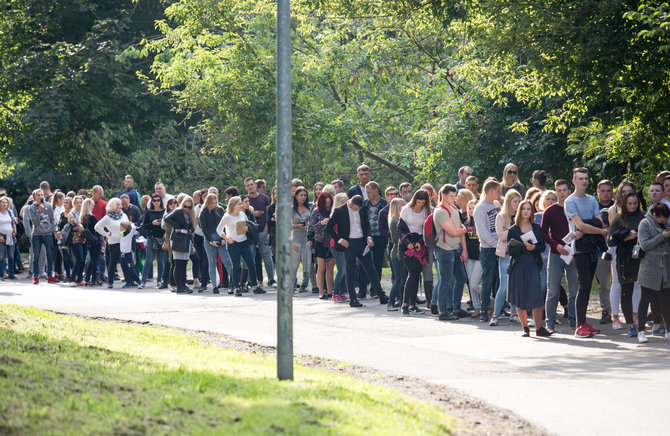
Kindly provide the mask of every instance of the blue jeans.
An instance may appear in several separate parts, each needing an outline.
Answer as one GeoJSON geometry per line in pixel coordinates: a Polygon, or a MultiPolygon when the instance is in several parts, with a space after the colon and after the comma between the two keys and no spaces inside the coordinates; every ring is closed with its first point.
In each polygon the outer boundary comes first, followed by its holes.
{"type": "Polygon", "coordinates": [[[455,260],[458,255],[458,250],[446,250],[437,246],[432,249],[438,264],[438,308],[441,314],[447,311],[447,306],[451,304],[453,300],[454,278],[454,266],[455,260]]]}
{"type": "Polygon", "coordinates": [[[54,250],[53,242],[54,238],[51,234],[45,235],[37,235],[33,234],[32,238],[33,256],[33,277],[36,278],[39,276],[39,261],[42,245],[44,245],[46,253],[46,263],[47,277],[51,277],[53,274],[53,248],[54,250]]]}
{"type": "MultiPolygon", "coordinates": [[[[501,257],[498,258],[499,274],[500,282],[498,290],[496,294],[494,306],[494,310],[493,315],[498,315],[502,312],[503,308],[505,302],[507,297],[508,283],[508,278],[507,267],[510,261],[510,256],[506,254],[505,258],[501,257]]],[[[516,312],[515,306],[512,304],[511,309],[512,313],[516,312]]]]}
{"type": "Polygon", "coordinates": [[[575,320],[575,303],[578,287],[578,281],[576,265],[574,261],[567,266],[558,253],[550,253],[549,256],[547,270],[547,283],[546,312],[546,322],[548,327],[553,328],[556,321],[556,310],[560,295],[561,279],[565,270],[568,288],[568,315],[571,320],[575,320]]]}
{"type": "Polygon", "coordinates": [[[83,243],[72,243],[72,253],[75,259],[74,265],[72,269],[71,278],[71,282],[78,283],[83,280],[83,276],[85,261],[85,251],[83,243]]]}
{"type": "Polygon", "coordinates": [[[161,277],[162,278],[165,270],[168,266],[168,252],[161,249],[156,251],[153,247],[151,238],[148,238],[145,244],[146,250],[146,257],[144,267],[142,273],[141,283],[146,285],[148,275],[153,269],[153,264],[154,258],[157,258],[157,276],[159,282],[161,277]]]}
{"type": "Polygon", "coordinates": [[[481,311],[485,313],[488,311],[490,303],[492,287],[496,280],[497,276],[497,257],[495,253],[495,248],[480,247],[480,261],[482,268],[481,308],[481,311]]]}
{"type": "Polygon", "coordinates": [[[204,245],[207,256],[209,276],[213,287],[222,287],[222,285],[217,286],[217,275],[218,257],[220,257],[225,268],[229,275],[232,277],[233,271],[233,264],[229,253],[226,247],[225,241],[222,241],[220,246],[216,247],[206,240],[205,239],[204,245]]]}
{"type": "Polygon", "coordinates": [[[396,301],[402,301],[402,296],[401,294],[404,288],[405,282],[407,276],[407,272],[404,267],[403,263],[396,256],[390,259],[391,266],[395,279],[391,288],[390,293],[389,299],[389,303],[393,303],[396,301]]]}
{"type": "MultiPolygon", "coordinates": [[[[0,277],[4,277],[5,264],[5,255],[7,258],[8,276],[12,278],[15,277],[14,272],[15,267],[14,258],[14,245],[8,245],[3,242],[0,245],[0,277]]],[[[7,238],[13,238],[12,234],[8,235],[7,234],[7,238]]]]}
{"type": "Polygon", "coordinates": [[[255,268],[255,263],[252,254],[249,242],[246,240],[239,242],[235,242],[227,245],[228,252],[232,261],[233,273],[233,281],[231,287],[235,289],[240,288],[241,266],[241,259],[243,259],[246,264],[249,271],[248,275],[248,279],[251,283],[251,286],[257,286],[257,278],[255,268]]]}
{"type": "Polygon", "coordinates": [[[336,263],[337,271],[334,281],[334,295],[345,295],[346,291],[346,262],[345,255],[343,251],[339,251],[333,248],[330,248],[336,263]]]}
{"type": "Polygon", "coordinates": [[[457,311],[461,309],[461,302],[463,294],[463,289],[467,280],[466,270],[464,265],[460,258],[461,250],[458,250],[458,253],[454,261],[454,276],[453,299],[451,306],[453,311],[457,311]]]}

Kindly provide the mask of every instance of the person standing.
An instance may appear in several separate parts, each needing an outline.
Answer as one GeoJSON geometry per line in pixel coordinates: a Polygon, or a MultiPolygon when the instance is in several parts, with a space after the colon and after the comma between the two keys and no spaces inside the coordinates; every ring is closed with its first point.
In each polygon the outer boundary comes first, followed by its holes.
{"type": "Polygon", "coordinates": [[[155,193],[159,195],[163,203],[163,209],[167,209],[167,201],[175,196],[172,195],[167,193],[166,190],[165,185],[161,182],[156,182],[154,186],[155,192],[155,193]]]}
{"type": "MultiPolygon", "coordinates": [[[[610,297],[613,277],[612,274],[611,262],[599,257],[595,273],[598,284],[598,290],[601,309],[601,318],[598,324],[607,324],[612,322],[611,316],[612,312],[610,297]]],[[[601,212],[608,209],[614,205],[613,196],[613,183],[605,179],[597,183],[597,199],[601,212]]],[[[614,217],[611,217],[607,220],[603,219],[605,230],[614,217]]]]}
{"type": "MultiPolygon", "coordinates": [[[[137,189],[134,186],[134,179],[132,175],[126,175],[124,179],[124,190],[120,193],[127,195],[130,203],[139,208],[141,196],[137,189]]],[[[139,221],[135,221],[136,224],[139,221]]]]}
{"type": "Polygon", "coordinates": [[[331,239],[327,236],[326,227],[331,213],[333,202],[331,194],[327,192],[322,192],[317,199],[316,204],[312,211],[309,224],[308,239],[314,249],[317,261],[317,283],[319,291],[319,298],[323,300],[333,298],[333,286],[334,260],[330,246],[331,239]]]}
{"type": "Polygon", "coordinates": [[[536,188],[543,192],[546,190],[546,180],[547,176],[545,170],[535,170],[532,174],[531,179],[531,183],[532,187],[536,188]]]}
{"type": "MultiPolygon", "coordinates": [[[[224,208],[218,204],[218,195],[214,193],[210,193],[205,198],[204,205],[200,212],[199,219],[205,241],[205,249],[207,256],[210,278],[213,288],[213,293],[218,294],[223,283],[217,284],[217,278],[216,274],[217,270],[218,258],[221,258],[222,263],[228,274],[231,278],[233,274],[233,265],[231,257],[226,248],[225,240],[220,235],[217,228],[225,213],[224,208]]],[[[234,293],[234,288],[230,286],[229,294],[234,293]]]]}
{"type": "Polygon", "coordinates": [[[146,260],[139,288],[145,288],[147,279],[152,271],[154,259],[157,259],[157,286],[161,287],[161,279],[164,275],[164,270],[169,267],[168,263],[167,252],[163,248],[165,231],[161,227],[161,223],[165,212],[162,200],[158,194],[152,194],[150,203],[140,222],[140,232],[146,239],[146,260]]]}
{"type": "Polygon", "coordinates": [[[39,284],[39,262],[42,245],[45,249],[46,257],[47,283],[58,283],[58,279],[53,274],[53,259],[55,224],[52,207],[45,200],[43,191],[39,189],[33,192],[33,204],[27,209],[28,215],[32,228],[32,235],[31,242],[33,250],[33,265],[32,269],[33,275],[33,284],[39,284]]]}
{"type": "Polygon", "coordinates": [[[137,233],[136,227],[130,221],[122,221],[120,225],[120,231],[121,235],[120,242],[120,262],[124,277],[125,284],[121,288],[129,288],[140,284],[140,280],[137,274],[137,270],[135,267],[133,257],[133,248],[134,238],[137,233]]]}
{"type": "Polygon", "coordinates": [[[483,194],[474,210],[474,219],[480,242],[480,261],[482,268],[481,304],[480,311],[480,322],[489,322],[488,313],[492,288],[495,283],[498,269],[497,264],[496,248],[498,241],[498,237],[495,226],[496,217],[501,210],[501,206],[498,200],[500,197],[500,184],[494,179],[488,179],[483,186],[483,194]]]}
{"type": "Polygon", "coordinates": [[[515,190],[519,193],[522,198],[524,198],[526,193],[526,189],[524,185],[520,181],[518,175],[518,169],[516,165],[512,163],[508,163],[504,168],[503,172],[503,176],[501,184],[501,193],[504,197],[511,188],[515,190]]]}
{"type": "Polygon", "coordinates": [[[100,219],[95,226],[95,231],[97,232],[108,240],[107,248],[110,258],[107,268],[108,273],[107,278],[107,288],[113,288],[115,271],[120,260],[120,248],[121,232],[120,225],[122,221],[128,221],[128,217],[122,212],[121,200],[117,198],[112,198],[107,204],[107,214],[100,219]]]}
{"type": "Polygon", "coordinates": [[[606,251],[607,247],[604,239],[607,235],[607,230],[603,228],[603,224],[599,204],[594,197],[586,193],[589,183],[589,174],[587,168],[574,168],[573,173],[573,184],[576,190],[566,199],[564,209],[570,225],[571,232],[575,233],[574,259],[576,266],[579,283],[579,288],[576,299],[576,319],[577,327],[575,331],[575,337],[582,338],[587,338],[600,331],[592,327],[587,321],[586,316],[590,295],[591,286],[596,271],[599,250],[606,251]]]}
{"type": "MultiPolygon", "coordinates": [[[[309,220],[313,206],[309,201],[308,191],[303,187],[298,187],[293,196],[292,221],[291,241],[292,245],[292,250],[291,254],[292,260],[292,277],[296,276],[299,265],[302,263],[303,275],[302,283],[299,288],[300,293],[307,292],[308,288],[312,264],[311,248],[308,244],[307,236],[309,220]]],[[[317,284],[313,282],[311,287],[318,288],[317,284]]]]}
{"type": "MultiPolygon", "coordinates": [[[[266,274],[268,278],[268,285],[272,286],[274,279],[274,265],[269,243],[268,228],[268,208],[271,202],[267,196],[258,192],[256,181],[251,177],[247,177],[244,181],[245,188],[248,192],[249,204],[255,209],[253,213],[259,228],[258,250],[265,266],[266,274]]],[[[260,282],[262,285],[262,271],[257,271],[260,276],[260,282]]]]}
{"type": "MultiPolygon", "coordinates": [[[[81,236],[84,246],[90,257],[88,264],[85,264],[85,280],[84,285],[91,286],[96,285],[100,285],[98,272],[98,265],[101,249],[101,238],[95,230],[95,226],[97,223],[97,218],[92,213],[94,202],[91,198],[87,198],[83,201],[80,216],[80,222],[83,228],[81,236]]],[[[83,257],[86,258],[86,252],[83,257]]]]}
{"type": "Polygon", "coordinates": [[[527,311],[532,311],[536,324],[536,337],[549,337],[552,333],[541,324],[544,301],[544,296],[541,289],[540,278],[540,269],[542,265],[541,252],[545,250],[545,244],[542,230],[539,225],[535,224],[532,205],[530,201],[526,200],[520,203],[516,212],[514,224],[507,233],[507,242],[509,246],[509,252],[511,259],[509,265],[509,302],[515,307],[524,332],[522,336],[526,337],[530,336],[529,324],[527,317],[527,311]]]}
{"type": "MultiPolygon", "coordinates": [[[[382,274],[382,266],[388,243],[388,238],[382,235],[381,230],[380,215],[380,211],[388,205],[387,199],[381,198],[381,189],[376,182],[372,181],[367,184],[365,188],[368,199],[364,201],[363,208],[367,220],[370,227],[370,234],[373,240],[373,244],[371,251],[373,264],[379,280],[381,280],[382,274]]],[[[360,262],[358,266],[359,299],[366,299],[368,281],[360,262]]],[[[377,295],[371,292],[371,297],[376,297],[377,295]]]]}
{"type": "MultiPolygon", "coordinates": [[[[334,279],[333,290],[334,294],[333,301],[335,302],[342,303],[348,301],[346,285],[346,260],[344,251],[338,250],[335,247],[335,243],[330,236],[327,225],[326,223],[326,236],[330,241],[330,250],[333,255],[337,269],[337,273],[334,279]]],[[[347,193],[341,192],[335,195],[330,215],[331,220],[334,212],[337,208],[347,203],[348,200],[347,193]]],[[[337,226],[333,229],[337,232],[337,226]]]]}
{"type": "Polygon", "coordinates": [[[467,178],[471,176],[473,172],[471,167],[467,166],[464,166],[458,169],[458,179],[459,179],[456,185],[456,187],[458,190],[462,189],[466,189],[466,182],[467,178]]]}
{"type": "Polygon", "coordinates": [[[362,196],[364,200],[368,199],[365,187],[370,180],[371,174],[370,168],[366,165],[360,165],[357,169],[357,176],[359,180],[359,183],[353,186],[348,190],[347,194],[350,200],[353,196],[358,195],[362,196]]]}
{"type": "Polygon", "coordinates": [[[350,307],[362,307],[356,296],[354,285],[354,279],[356,260],[360,261],[371,285],[371,289],[379,294],[380,304],[388,304],[388,299],[384,293],[374,268],[369,250],[374,243],[370,234],[369,224],[362,210],[363,198],[359,195],[354,195],[347,203],[335,209],[327,225],[327,231],[336,242],[334,249],[345,252],[346,268],[346,283],[350,299],[350,307]]]}
{"type": "Polygon", "coordinates": [[[8,279],[16,279],[15,273],[14,256],[14,248],[16,232],[16,226],[13,219],[13,213],[10,208],[10,204],[7,197],[2,197],[0,200],[0,280],[4,280],[5,255],[7,257],[8,275],[8,279]]]}
{"type": "Polygon", "coordinates": [[[397,311],[400,304],[407,274],[398,252],[398,243],[400,238],[400,234],[398,227],[401,210],[405,203],[403,199],[399,198],[393,198],[390,203],[388,218],[388,225],[391,243],[389,244],[391,247],[389,258],[391,266],[393,272],[392,285],[389,296],[389,300],[387,308],[388,311],[397,311]]]}
{"type": "Polygon", "coordinates": [[[174,278],[176,285],[176,293],[181,294],[190,293],[194,292],[187,285],[187,265],[190,253],[193,248],[192,240],[195,229],[195,218],[193,208],[193,198],[187,195],[182,199],[178,208],[164,218],[166,224],[168,224],[172,227],[171,238],[172,257],[175,264],[174,271],[174,278]]]}

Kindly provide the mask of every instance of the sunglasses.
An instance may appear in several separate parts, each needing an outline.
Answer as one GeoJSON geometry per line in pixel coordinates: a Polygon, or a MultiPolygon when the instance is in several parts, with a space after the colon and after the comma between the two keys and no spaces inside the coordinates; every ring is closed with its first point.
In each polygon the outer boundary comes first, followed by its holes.
{"type": "Polygon", "coordinates": [[[166,204],[171,205],[175,205],[178,203],[174,202],[169,202],[166,204]]]}
{"type": "Polygon", "coordinates": [[[509,173],[507,174],[516,175],[517,173],[517,171],[513,170],[511,170],[507,172],[509,173]]]}
{"type": "Polygon", "coordinates": [[[159,199],[153,199],[152,202],[157,203],[159,203],[163,200],[159,199]]]}
{"type": "Polygon", "coordinates": [[[188,206],[184,205],[183,207],[182,205],[182,209],[192,209],[192,206],[188,206]]]}

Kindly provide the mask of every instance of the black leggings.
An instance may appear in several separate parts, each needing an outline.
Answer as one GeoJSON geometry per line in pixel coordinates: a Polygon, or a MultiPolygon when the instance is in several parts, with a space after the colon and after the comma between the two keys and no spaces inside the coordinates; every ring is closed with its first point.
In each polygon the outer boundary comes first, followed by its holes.
{"type": "Polygon", "coordinates": [[[667,329],[668,323],[670,320],[670,288],[662,289],[658,291],[643,287],[641,289],[641,297],[638,310],[638,331],[640,332],[644,331],[647,318],[647,311],[649,303],[651,303],[651,308],[654,315],[655,321],[660,321],[660,317],[656,314],[661,314],[667,329]]]}
{"type": "MultiPolygon", "coordinates": [[[[622,282],[621,287],[621,306],[624,316],[626,324],[634,324],[633,313],[633,297],[634,283],[629,283],[623,284],[622,282]]],[[[657,311],[652,308],[655,313],[657,311]]]]}
{"type": "Polygon", "coordinates": [[[175,259],[173,261],[174,265],[174,277],[178,291],[182,291],[186,289],[186,277],[187,273],[186,272],[188,260],[181,260],[175,259]]]}
{"type": "Polygon", "coordinates": [[[117,269],[117,266],[120,260],[120,243],[113,244],[108,244],[107,247],[110,256],[108,265],[107,269],[108,271],[107,280],[108,284],[113,284],[114,280],[114,276],[117,269]]]}
{"type": "Polygon", "coordinates": [[[567,306],[568,304],[568,299],[566,291],[563,286],[560,287],[559,304],[562,306],[567,306]]]}
{"type": "Polygon", "coordinates": [[[404,305],[416,306],[416,304],[418,289],[421,277],[422,270],[417,270],[411,265],[404,263],[408,273],[404,289],[402,300],[404,305]]]}

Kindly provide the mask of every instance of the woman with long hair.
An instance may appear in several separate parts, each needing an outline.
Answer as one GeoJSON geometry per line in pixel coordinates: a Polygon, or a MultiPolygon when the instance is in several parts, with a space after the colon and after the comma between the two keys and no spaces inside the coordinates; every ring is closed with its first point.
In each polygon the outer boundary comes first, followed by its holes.
{"type": "Polygon", "coordinates": [[[159,285],[159,289],[169,288],[171,292],[176,292],[176,285],[174,278],[175,263],[172,256],[171,237],[173,229],[171,225],[165,221],[165,217],[174,211],[178,207],[179,195],[177,198],[173,197],[169,198],[166,203],[166,208],[161,221],[161,228],[165,231],[164,242],[167,249],[167,257],[168,263],[163,271],[163,275],[161,278],[161,284],[159,285]]]}
{"type": "Polygon", "coordinates": [[[414,194],[410,202],[401,209],[400,217],[398,228],[401,235],[399,242],[399,250],[398,255],[402,260],[408,274],[403,292],[402,315],[407,317],[412,312],[418,315],[425,314],[417,305],[417,295],[421,274],[429,260],[423,238],[423,226],[426,219],[431,212],[430,205],[431,199],[429,193],[423,189],[419,189],[414,194]]]}
{"type": "Polygon", "coordinates": [[[199,220],[199,216],[204,204],[208,191],[207,189],[200,189],[202,190],[195,191],[193,197],[195,206],[194,207],[194,212],[196,219],[193,243],[199,260],[197,269],[195,264],[192,263],[194,279],[194,288],[196,288],[196,283],[195,276],[199,277],[200,285],[197,292],[205,292],[209,278],[209,264],[204,244],[205,244],[204,235],[199,220]]]}
{"type": "MultiPolygon", "coordinates": [[[[51,206],[53,211],[54,221],[59,231],[62,223],[64,225],[67,221],[61,222],[65,209],[64,205],[65,199],[65,193],[58,191],[51,196],[51,206]]],[[[53,236],[54,255],[53,259],[54,265],[54,271],[58,281],[65,281],[66,278],[64,274],[63,261],[63,255],[58,245],[58,233],[53,236]]]]}
{"type": "MultiPolygon", "coordinates": [[[[330,249],[332,254],[337,268],[337,273],[334,279],[333,290],[334,294],[333,301],[338,303],[348,301],[349,299],[347,295],[346,280],[346,258],[344,252],[335,249],[334,241],[331,238],[330,249]]],[[[346,193],[340,193],[335,195],[329,218],[331,217],[336,208],[344,204],[348,201],[348,197],[346,193]]],[[[337,231],[337,226],[335,226],[335,230],[337,231]]]]}
{"type": "Polygon", "coordinates": [[[80,215],[83,201],[81,197],[75,196],[72,200],[73,207],[68,214],[67,218],[72,230],[72,245],[71,250],[75,260],[72,269],[70,277],[70,286],[81,286],[84,284],[83,279],[83,275],[85,260],[85,252],[84,243],[81,235],[83,228],[80,222],[80,215]]]}
{"type": "MultiPolygon", "coordinates": [[[[618,276],[617,263],[617,246],[611,246],[607,252],[611,255],[610,267],[611,271],[610,300],[612,323],[613,330],[621,330],[624,328],[619,318],[621,301],[621,284],[618,276]]],[[[617,186],[614,203],[607,211],[608,222],[611,224],[619,215],[625,207],[626,199],[628,194],[635,191],[635,187],[631,182],[624,180],[617,186]]],[[[640,298],[640,290],[634,286],[633,293],[633,303],[637,313],[637,303],[640,298]]]]}
{"type": "Polygon", "coordinates": [[[470,298],[475,309],[470,318],[479,318],[480,314],[481,298],[481,288],[482,268],[479,256],[480,254],[480,243],[474,219],[474,210],[478,201],[474,198],[467,203],[467,219],[464,225],[467,227],[466,240],[466,244],[468,255],[468,261],[466,265],[466,273],[468,281],[468,286],[470,298]]]}
{"type": "MultiPolygon", "coordinates": [[[[274,264],[276,265],[276,216],[277,188],[278,187],[274,186],[271,191],[271,197],[270,195],[271,202],[268,208],[267,216],[268,238],[274,264]]],[[[272,277],[269,283],[271,286],[276,287],[276,281],[272,277]]]]}
{"type": "Polygon", "coordinates": [[[308,242],[314,250],[317,261],[317,284],[319,291],[319,298],[323,300],[333,298],[333,277],[335,260],[330,249],[330,238],[325,230],[332,210],[333,200],[331,194],[327,192],[321,192],[313,209],[310,218],[308,236],[308,242]]]}
{"type": "Polygon", "coordinates": [[[293,196],[292,223],[291,241],[292,243],[292,277],[296,277],[298,267],[302,262],[303,274],[303,278],[302,283],[299,289],[300,293],[307,292],[312,262],[311,257],[311,249],[308,245],[307,234],[312,205],[309,201],[308,192],[304,187],[298,187],[293,196]]]}
{"type": "Polygon", "coordinates": [[[525,186],[520,182],[518,174],[518,169],[516,165],[512,163],[509,163],[504,167],[502,180],[501,185],[501,195],[505,196],[507,192],[511,189],[515,190],[519,193],[522,198],[525,196],[526,190],[525,186]]]}
{"type": "MultiPolygon", "coordinates": [[[[514,223],[514,217],[522,197],[518,191],[512,189],[506,192],[501,212],[496,216],[495,223],[495,227],[498,237],[498,242],[496,250],[496,254],[498,258],[499,278],[500,280],[494,303],[494,310],[488,326],[498,326],[499,316],[502,312],[507,296],[507,286],[508,282],[507,269],[510,261],[510,257],[508,253],[507,233],[514,223]]],[[[516,321],[517,319],[514,313],[514,307],[511,307],[512,313],[510,316],[510,322],[516,321]]]]}
{"type": "Polygon", "coordinates": [[[187,286],[187,265],[191,251],[193,250],[193,234],[195,230],[195,217],[193,209],[194,205],[193,198],[187,195],[183,197],[178,208],[164,218],[165,222],[172,227],[171,238],[172,257],[175,264],[174,271],[174,276],[177,294],[192,293],[192,289],[187,286]]]}
{"type": "Polygon", "coordinates": [[[16,224],[14,223],[9,201],[8,197],[2,197],[0,200],[0,280],[4,280],[5,256],[7,257],[8,275],[9,279],[16,279],[15,275],[14,248],[16,232],[16,224]]]}
{"type": "Polygon", "coordinates": [[[514,224],[507,233],[507,242],[511,259],[509,266],[509,300],[515,307],[524,332],[522,336],[526,337],[530,336],[529,322],[527,316],[527,311],[532,311],[536,324],[536,336],[547,337],[553,334],[543,326],[541,322],[545,299],[540,284],[541,252],[545,250],[544,235],[539,225],[535,224],[532,204],[526,200],[519,203],[514,220],[514,224]]]}
{"type": "MultiPolygon", "coordinates": [[[[615,266],[617,273],[617,278],[621,289],[620,298],[626,324],[628,324],[628,336],[633,337],[637,336],[637,308],[633,297],[635,284],[637,281],[640,259],[633,257],[633,249],[637,242],[637,233],[639,225],[644,217],[643,213],[640,209],[637,193],[633,191],[626,195],[623,206],[610,224],[607,242],[609,246],[616,247],[616,259],[615,266]]],[[[616,311],[618,315],[618,303],[616,311]]],[[[614,306],[611,310],[614,314],[614,306]]]]}
{"type": "Polygon", "coordinates": [[[159,194],[155,193],[150,197],[150,202],[140,221],[140,228],[139,233],[145,237],[146,258],[139,287],[141,289],[145,287],[147,279],[152,272],[154,259],[157,260],[157,285],[159,288],[162,284],[160,279],[164,276],[164,271],[168,266],[168,253],[162,249],[164,241],[165,231],[161,228],[161,224],[165,211],[162,200],[159,194]]]}
{"type": "Polygon", "coordinates": [[[121,200],[117,198],[111,198],[107,204],[106,209],[106,214],[95,226],[95,231],[108,238],[107,250],[109,250],[110,258],[107,268],[108,273],[107,278],[107,288],[113,288],[114,278],[118,263],[120,259],[120,246],[121,232],[120,225],[122,221],[128,221],[128,218],[122,210],[121,200]]]}
{"type": "MultiPolygon", "coordinates": [[[[83,228],[82,233],[82,240],[84,244],[85,251],[89,253],[89,263],[85,265],[85,280],[84,285],[91,286],[102,283],[98,282],[97,269],[101,248],[101,238],[95,229],[98,221],[94,214],[92,213],[95,202],[90,198],[86,198],[82,204],[80,216],[80,222],[83,228]]],[[[86,252],[83,257],[86,258],[86,252]]]]}
{"type": "MultiPolygon", "coordinates": [[[[72,198],[70,197],[64,197],[62,200],[62,210],[59,219],[56,220],[57,226],[57,230],[56,237],[57,241],[61,241],[61,235],[63,230],[69,221],[69,216],[73,209],[72,198]]],[[[73,259],[73,254],[71,250],[71,246],[58,246],[58,251],[60,254],[62,262],[61,264],[65,280],[71,283],[71,272],[74,264],[73,259]]]]}
{"type": "MultiPolygon", "coordinates": [[[[199,215],[199,220],[205,240],[204,246],[207,256],[210,280],[212,284],[214,294],[219,294],[220,289],[224,284],[217,284],[217,274],[218,258],[221,258],[222,263],[231,278],[233,274],[233,264],[229,253],[226,248],[226,242],[220,236],[217,227],[225,213],[224,209],[218,203],[218,195],[214,193],[210,193],[205,198],[204,203],[199,215]]],[[[230,287],[229,294],[233,293],[233,287],[230,287]]]]}
{"type": "Polygon", "coordinates": [[[249,278],[253,287],[254,294],[264,294],[265,292],[257,282],[255,267],[255,263],[252,257],[248,239],[246,235],[248,229],[246,225],[246,216],[242,209],[242,199],[238,196],[234,196],[229,199],[226,212],[218,224],[216,231],[227,243],[227,247],[232,261],[233,269],[232,285],[235,296],[242,296],[240,285],[241,267],[241,261],[244,260],[249,269],[249,278]]]}

